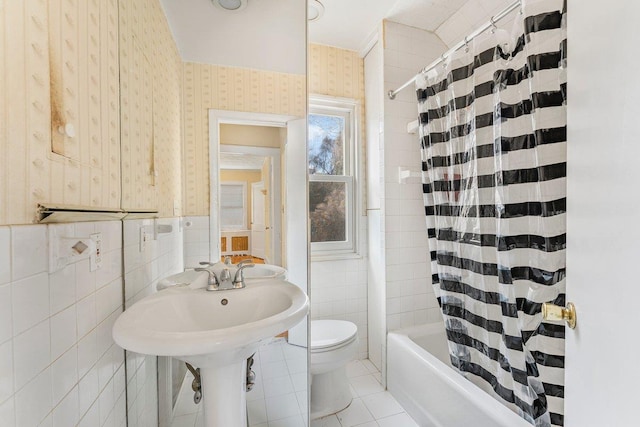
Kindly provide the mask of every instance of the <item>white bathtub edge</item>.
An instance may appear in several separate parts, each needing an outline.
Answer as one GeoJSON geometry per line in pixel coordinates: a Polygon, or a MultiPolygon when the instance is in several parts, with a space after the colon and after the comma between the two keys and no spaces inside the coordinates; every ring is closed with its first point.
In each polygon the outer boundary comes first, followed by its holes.
{"type": "Polygon", "coordinates": [[[413,379],[419,382],[419,377],[425,375],[414,370],[420,369],[426,369],[433,378],[442,382],[451,388],[451,392],[494,421],[493,427],[531,427],[531,425],[493,397],[489,395],[431,354],[411,340],[410,336],[422,336],[443,327],[441,323],[433,325],[420,325],[388,333],[387,348],[387,381],[389,390],[413,418],[429,427],[452,427],[444,424],[436,417],[432,416],[428,409],[418,400],[424,397],[424,393],[420,393],[421,384],[405,384],[413,379]],[[395,359],[404,359],[398,367],[394,365],[395,359]],[[402,372],[403,369],[413,370],[415,372],[402,372]]]}

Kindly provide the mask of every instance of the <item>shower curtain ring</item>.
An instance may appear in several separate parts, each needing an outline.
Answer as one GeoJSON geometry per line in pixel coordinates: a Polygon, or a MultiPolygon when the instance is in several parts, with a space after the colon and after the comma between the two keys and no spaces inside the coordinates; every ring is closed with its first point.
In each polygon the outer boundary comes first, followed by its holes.
{"type": "Polygon", "coordinates": [[[468,53],[469,51],[468,39],[466,35],[464,38],[465,53],[468,53]]]}
{"type": "Polygon", "coordinates": [[[490,21],[491,26],[492,26],[491,32],[493,35],[497,29],[497,27],[495,21],[494,16],[491,16],[490,21]]]}

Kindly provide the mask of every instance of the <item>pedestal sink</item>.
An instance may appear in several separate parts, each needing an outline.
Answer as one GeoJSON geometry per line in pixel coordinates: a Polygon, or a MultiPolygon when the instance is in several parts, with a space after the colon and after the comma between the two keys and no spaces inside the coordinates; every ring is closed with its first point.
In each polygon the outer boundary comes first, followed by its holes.
{"type": "Polygon", "coordinates": [[[144,298],[122,313],[113,326],[113,338],[118,345],[127,350],[143,354],[175,357],[199,368],[201,375],[205,423],[206,427],[246,427],[246,399],[245,395],[246,359],[254,353],[263,342],[299,323],[308,312],[308,297],[299,287],[284,280],[272,280],[249,285],[242,289],[215,291],[185,287],[170,288],[144,298]]]}
{"type": "Polygon", "coordinates": [[[176,286],[189,286],[192,288],[201,288],[206,286],[208,275],[204,272],[196,271],[191,269],[160,279],[156,285],[156,289],[159,291],[176,286]]]}
{"type": "Polygon", "coordinates": [[[287,271],[282,267],[276,265],[266,264],[255,264],[255,266],[251,268],[244,270],[244,277],[247,284],[251,283],[255,283],[265,281],[272,279],[277,279],[282,280],[286,279],[286,275],[287,271]]]}

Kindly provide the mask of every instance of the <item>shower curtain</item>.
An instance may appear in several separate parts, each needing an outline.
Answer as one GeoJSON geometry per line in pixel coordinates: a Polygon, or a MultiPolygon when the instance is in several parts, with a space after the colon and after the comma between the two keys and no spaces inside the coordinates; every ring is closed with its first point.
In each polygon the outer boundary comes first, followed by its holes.
{"type": "Polygon", "coordinates": [[[545,301],[565,306],[566,111],[565,56],[566,50],[565,3],[561,0],[523,0],[522,9],[514,12],[510,31],[495,28],[470,42],[440,65],[417,79],[417,89],[423,169],[423,189],[433,276],[433,285],[442,309],[453,365],[535,426],[563,426],[564,324],[542,322],[541,305],[545,301]]]}

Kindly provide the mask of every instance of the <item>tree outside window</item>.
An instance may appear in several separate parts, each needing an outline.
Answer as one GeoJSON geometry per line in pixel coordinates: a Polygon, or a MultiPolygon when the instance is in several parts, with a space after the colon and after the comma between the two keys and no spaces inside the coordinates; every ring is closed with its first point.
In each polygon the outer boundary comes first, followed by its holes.
{"type": "Polygon", "coordinates": [[[337,251],[353,250],[354,232],[353,219],[354,195],[352,158],[354,139],[352,134],[353,106],[340,108],[312,105],[308,121],[309,212],[310,219],[312,250],[317,251],[339,250],[337,251]]]}

